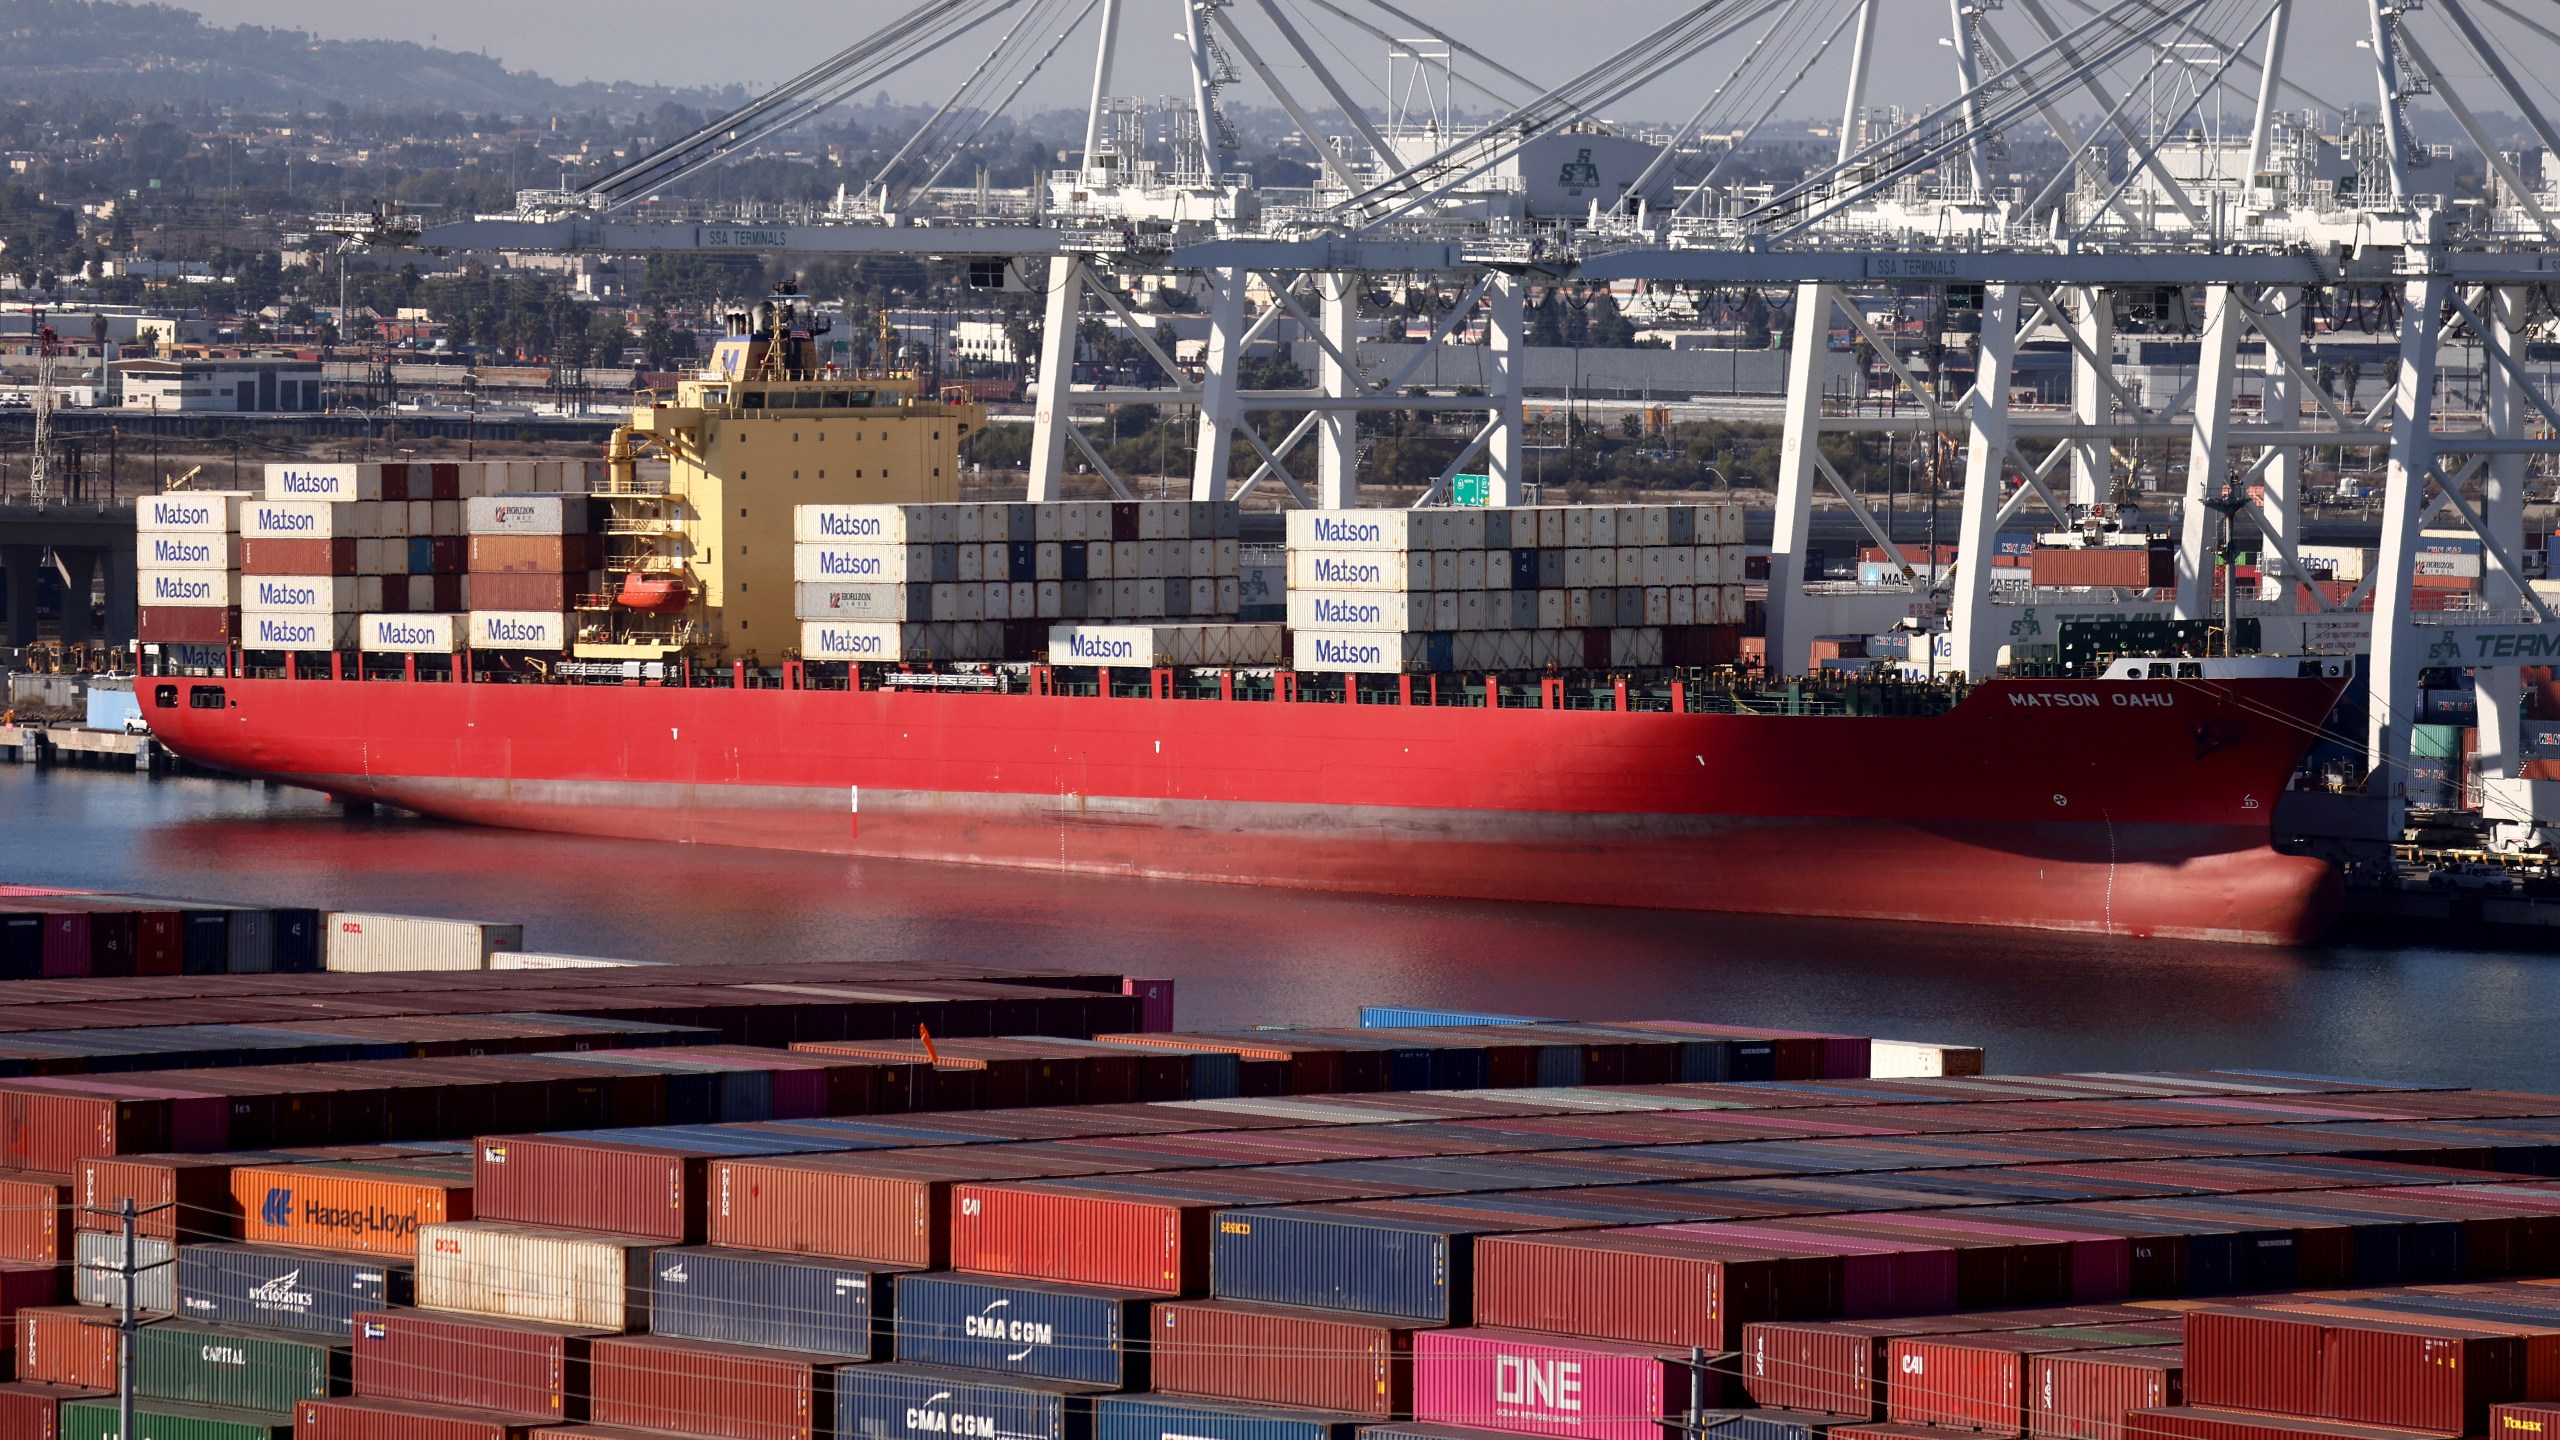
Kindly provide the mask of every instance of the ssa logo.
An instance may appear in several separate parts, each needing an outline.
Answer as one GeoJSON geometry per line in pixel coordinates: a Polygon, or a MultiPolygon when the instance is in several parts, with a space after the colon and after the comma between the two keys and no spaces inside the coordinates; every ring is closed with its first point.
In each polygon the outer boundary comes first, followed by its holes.
{"type": "Polygon", "coordinates": [[[288,1187],[270,1187],[263,1200],[260,1211],[261,1222],[267,1226],[281,1228],[289,1226],[293,1219],[293,1191],[288,1187]]]}

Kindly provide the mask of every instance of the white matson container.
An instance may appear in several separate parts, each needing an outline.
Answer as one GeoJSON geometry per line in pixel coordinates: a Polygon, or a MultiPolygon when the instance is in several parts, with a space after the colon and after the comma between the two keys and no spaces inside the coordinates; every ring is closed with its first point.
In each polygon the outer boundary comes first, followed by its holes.
{"type": "Polygon", "coordinates": [[[378,593],[379,585],[365,587],[358,576],[305,576],[249,575],[240,577],[240,604],[250,609],[323,615],[357,612],[363,605],[362,591],[370,587],[378,593]]]}
{"type": "Polygon", "coordinates": [[[194,608],[228,608],[237,604],[239,577],[229,571],[217,569],[145,570],[137,573],[137,587],[140,605],[194,608]]]}
{"type": "Polygon", "coordinates": [[[335,972],[451,971],[488,969],[492,953],[522,950],[522,925],[504,924],[361,912],[334,912],[327,918],[325,968],[335,972]]]}
{"type": "Polygon", "coordinates": [[[381,469],[379,463],[317,464],[293,462],[268,464],[265,470],[266,495],[273,500],[370,501],[381,498],[381,469]]]}
{"type": "Polygon", "coordinates": [[[1319,630],[1423,631],[1437,628],[1454,628],[1454,614],[1448,627],[1435,625],[1435,592],[1374,592],[1310,593],[1292,589],[1286,600],[1288,623],[1292,629],[1319,630]]]}
{"type": "Polygon", "coordinates": [[[240,533],[250,538],[330,539],[371,537],[380,534],[380,512],[384,507],[377,502],[330,502],[268,499],[243,502],[240,514],[240,533]]]}
{"type": "Polygon", "coordinates": [[[356,635],[356,617],[353,613],[336,614],[295,611],[266,611],[243,608],[241,615],[239,649],[257,651],[324,651],[353,649],[356,635]]]}
{"type": "Polygon", "coordinates": [[[461,648],[461,639],[466,627],[466,617],[447,614],[417,613],[373,613],[359,616],[358,648],[373,653],[450,654],[461,648]]]}
{"type": "Polygon", "coordinates": [[[220,571],[237,569],[239,561],[239,538],[225,532],[141,531],[137,533],[136,564],[143,570],[205,570],[220,571]]]}
{"type": "Polygon", "coordinates": [[[137,531],[219,535],[237,532],[240,507],[248,492],[226,491],[176,491],[140,497],[135,504],[135,520],[137,531]]]}
{"type": "Polygon", "coordinates": [[[497,1222],[448,1222],[420,1226],[415,1298],[419,1307],[630,1333],[645,1330],[654,1246],[624,1238],[570,1231],[537,1229],[497,1222]]]}
{"type": "Polygon", "coordinates": [[[1286,544],[1292,549],[1404,550],[1433,548],[1428,544],[1429,517],[1421,512],[1400,509],[1378,510],[1291,510],[1286,515],[1286,544]]]}
{"type": "Polygon", "coordinates": [[[469,612],[467,642],[471,649],[556,652],[568,650],[571,636],[570,617],[562,613],[482,610],[469,612]]]}

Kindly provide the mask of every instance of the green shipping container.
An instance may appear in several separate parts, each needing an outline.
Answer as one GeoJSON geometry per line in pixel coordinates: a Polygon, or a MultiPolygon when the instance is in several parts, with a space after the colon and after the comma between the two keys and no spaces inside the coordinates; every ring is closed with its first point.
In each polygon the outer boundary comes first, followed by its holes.
{"type": "Polygon", "coordinates": [[[136,1394],[158,1400],[289,1414],[298,1401],[348,1393],[351,1350],[346,1346],[332,1346],[324,1337],[166,1321],[141,1330],[136,1347],[136,1394]]]}
{"type": "MultiPolygon", "coordinates": [[[[259,1411],[179,1404],[146,1398],[137,1402],[135,1440],[292,1440],[292,1418],[259,1411]]],[[[119,1406],[115,1398],[72,1402],[61,1409],[61,1440],[118,1440],[119,1406]]]]}
{"type": "Polygon", "coordinates": [[[2412,727],[2411,751],[2414,758],[2431,759],[2455,759],[2463,753],[2462,744],[2464,731],[2471,727],[2419,724],[2412,727]]]}

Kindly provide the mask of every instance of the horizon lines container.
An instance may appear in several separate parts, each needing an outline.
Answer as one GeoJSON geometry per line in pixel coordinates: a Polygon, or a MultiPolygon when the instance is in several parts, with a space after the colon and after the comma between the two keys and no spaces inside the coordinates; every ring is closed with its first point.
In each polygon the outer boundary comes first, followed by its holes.
{"type": "Polygon", "coordinates": [[[662,1432],[674,1431],[704,1440],[817,1440],[833,1433],[836,1360],[704,1341],[677,1342],[654,1336],[635,1335],[597,1339],[591,1348],[591,1422],[601,1426],[626,1425],[662,1432]]]}
{"type": "Polygon", "coordinates": [[[353,1322],[352,1386],[357,1395],[546,1417],[551,1424],[586,1418],[591,1342],[609,1332],[413,1309],[359,1311],[353,1322]]]}
{"type": "Polygon", "coordinates": [[[894,1353],[898,1363],[1031,1376],[1138,1391],[1148,1389],[1152,1297],[1135,1292],[955,1273],[898,1275],[894,1283],[894,1353]]]}
{"type": "Polygon", "coordinates": [[[621,1332],[646,1329],[648,1311],[651,1255],[660,1247],[618,1236],[475,1221],[421,1227],[416,1283],[419,1306],[621,1332]]]}
{"type": "MultiPolygon", "coordinates": [[[[1488,1329],[1422,1330],[1412,1338],[1413,1418],[1420,1421],[1543,1436],[1597,1437],[1601,1440],[1662,1440],[1665,1421],[1686,1412],[1693,1379],[1687,1357],[1622,1342],[1569,1340],[1535,1333],[1488,1329]]],[[[1712,1373],[1702,1377],[1709,1402],[1721,1398],[1724,1376],[1712,1373]]]]}
{"type": "Polygon", "coordinates": [[[1413,1327],[1339,1312],[1304,1310],[1226,1301],[1168,1300],[1155,1305],[1148,1351],[1152,1382],[1158,1391],[1392,1419],[1411,1414],[1413,1390],[1413,1327]]]}
{"type": "Polygon", "coordinates": [[[812,1258],[711,1247],[659,1249],[651,1259],[650,1333],[664,1336],[739,1344],[866,1362],[881,1356],[888,1306],[884,1293],[888,1274],[812,1258]]]}

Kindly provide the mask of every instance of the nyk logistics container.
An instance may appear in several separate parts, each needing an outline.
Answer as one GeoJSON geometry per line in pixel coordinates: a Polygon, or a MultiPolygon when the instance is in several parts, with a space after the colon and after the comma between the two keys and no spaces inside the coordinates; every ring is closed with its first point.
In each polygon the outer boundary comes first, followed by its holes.
{"type": "Polygon", "coordinates": [[[411,1309],[360,1311],[353,1321],[352,1381],[356,1392],[369,1397],[456,1405],[511,1414],[545,1416],[553,1423],[586,1419],[591,1343],[609,1332],[411,1309]]]}
{"type": "MultiPolygon", "coordinates": [[[[1412,1339],[1413,1417],[1422,1421],[1547,1436],[1598,1437],[1602,1440],[1662,1440],[1664,1419],[1687,1408],[1693,1383],[1688,1357],[1621,1343],[1566,1340],[1524,1332],[1483,1329],[1423,1330],[1412,1339]]],[[[1700,1376],[1710,1403],[1721,1396],[1724,1376],[1712,1371],[1700,1376]]]]}
{"type": "MultiPolygon", "coordinates": [[[[811,1258],[707,1247],[659,1249],[653,1256],[649,1328],[656,1335],[748,1345],[863,1362],[879,1357],[878,1333],[886,1316],[888,1275],[811,1258]]],[[[911,1302],[902,1284],[898,1303],[902,1314],[911,1302]]]]}
{"type": "Polygon", "coordinates": [[[391,1400],[342,1398],[301,1402],[295,1409],[295,1440],[539,1440],[555,1422],[486,1411],[391,1400]]]}
{"type": "Polygon", "coordinates": [[[1411,1413],[1413,1394],[1413,1330],[1409,1327],[1337,1313],[1218,1301],[1167,1301],[1155,1306],[1149,1353],[1153,1382],[1158,1391],[1388,1418],[1411,1413]]]}
{"type": "Polygon", "coordinates": [[[415,1267],[366,1257],[225,1243],[179,1245],[175,1270],[179,1316],[187,1320],[340,1336],[348,1335],[357,1312],[413,1303],[415,1267]]]}
{"type": "Polygon", "coordinates": [[[621,1332],[647,1328],[652,1246],[622,1237],[558,1230],[541,1230],[490,1222],[462,1222],[421,1227],[417,1276],[417,1303],[425,1307],[621,1332]]]}
{"type": "Polygon", "coordinates": [[[900,1363],[1016,1374],[1142,1391],[1148,1387],[1149,1297],[1132,1292],[952,1274],[901,1275],[895,1282],[895,1356],[900,1363]]]}
{"type": "Polygon", "coordinates": [[[591,1418],[598,1426],[625,1426],[725,1440],[809,1440],[834,1434],[834,1362],[826,1358],[700,1341],[674,1341],[654,1336],[600,1338],[592,1344],[591,1418]]]}
{"type": "Polygon", "coordinates": [[[1093,1440],[1094,1397],[1107,1392],[1098,1387],[1020,1377],[985,1377],[962,1372],[896,1365],[844,1366],[834,1372],[836,1402],[834,1440],[1093,1440]]]}
{"type": "Polygon", "coordinates": [[[1255,1406],[1158,1394],[1106,1395],[1095,1402],[1093,1440],[1350,1440],[1369,1431],[1364,1417],[1268,1406],[1255,1406]]]}
{"type": "Polygon", "coordinates": [[[471,1183],[420,1170],[404,1170],[392,1161],[370,1165],[306,1165],[242,1168],[231,1173],[233,1198],[243,1217],[243,1238],[251,1242],[414,1258],[421,1225],[471,1219],[471,1183]]]}
{"type": "Polygon", "coordinates": [[[272,1412],[290,1411],[298,1401],[346,1393],[349,1383],[348,1348],[329,1339],[180,1322],[144,1327],[136,1337],[136,1393],[153,1399],[272,1412]]]}
{"type": "Polygon", "coordinates": [[[491,953],[522,950],[522,925],[355,912],[336,912],[329,916],[326,967],[333,972],[359,972],[487,969],[491,953]]]}

